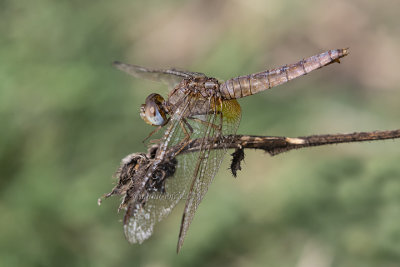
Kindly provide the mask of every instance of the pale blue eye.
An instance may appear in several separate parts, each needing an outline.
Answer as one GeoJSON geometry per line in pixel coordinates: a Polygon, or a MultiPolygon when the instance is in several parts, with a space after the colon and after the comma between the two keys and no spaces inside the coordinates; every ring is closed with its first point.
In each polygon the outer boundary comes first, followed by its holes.
{"type": "Polygon", "coordinates": [[[140,115],[143,120],[147,123],[154,126],[163,126],[167,121],[166,111],[164,109],[163,104],[164,100],[160,95],[156,94],[150,94],[146,99],[146,103],[140,106],[140,115]]]}
{"type": "Polygon", "coordinates": [[[165,120],[159,111],[159,109],[156,109],[155,115],[153,116],[147,116],[148,121],[153,125],[158,125],[156,126],[163,125],[165,122],[165,120]]]}

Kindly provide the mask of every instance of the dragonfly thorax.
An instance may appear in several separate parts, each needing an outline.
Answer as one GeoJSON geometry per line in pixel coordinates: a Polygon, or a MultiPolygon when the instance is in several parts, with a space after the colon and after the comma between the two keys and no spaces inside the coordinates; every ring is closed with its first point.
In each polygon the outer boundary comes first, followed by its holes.
{"type": "Polygon", "coordinates": [[[154,126],[160,126],[164,125],[167,121],[166,113],[167,114],[163,106],[164,100],[164,99],[161,95],[153,93],[149,95],[146,99],[145,104],[142,104],[140,108],[140,115],[143,120],[147,123],[154,126]]]}

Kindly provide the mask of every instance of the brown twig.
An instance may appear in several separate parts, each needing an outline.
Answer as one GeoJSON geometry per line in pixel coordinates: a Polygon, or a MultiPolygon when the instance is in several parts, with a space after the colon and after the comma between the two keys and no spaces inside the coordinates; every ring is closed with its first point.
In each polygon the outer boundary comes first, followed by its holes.
{"type": "MultiPolygon", "coordinates": [[[[211,149],[232,148],[246,148],[261,149],[267,152],[273,156],[285,152],[295,149],[333,144],[356,142],[373,141],[400,138],[400,129],[395,130],[366,132],[358,132],[347,134],[338,134],[316,135],[292,138],[288,137],[237,135],[226,136],[221,142],[213,143],[210,142],[211,149]]],[[[180,153],[187,153],[194,152],[199,150],[202,139],[191,140],[190,144],[180,153]]],[[[169,153],[175,153],[177,148],[173,147],[169,150],[169,153]]]]}
{"type": "Polygon", "coordinates": [[[223,137],[216,142],[212,140],[197,139],[192,140],[183,150],[181,144],[170,148],[167,152],[167,159],[173,159],[177,153],[184,154],[199,151],[203,146],[203,149],[211,149],[234,148],[235,152],[231,155],[232,157],[231,167],[232,175],[236,178],[237,171],[241,169],[241,162],[244,158],[244,149],[261,149],[267,152],[272,156],[295,149],[333,144],[356,142],[373,141],[400,138],[400,129],[387,131],[358,132],[347,134],[338,134],[316,135],[292,138],[288,137],[259,136],[243,135],[232,135],[223,137]]]}

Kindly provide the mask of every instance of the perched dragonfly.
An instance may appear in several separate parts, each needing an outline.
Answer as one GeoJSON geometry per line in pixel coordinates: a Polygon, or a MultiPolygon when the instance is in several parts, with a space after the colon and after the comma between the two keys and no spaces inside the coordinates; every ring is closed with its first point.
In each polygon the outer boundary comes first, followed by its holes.
{"type": "Polygon", "coordinates": [[[129,243],[141,243],[151,236],[155,224],[169,214],[174,207],[181,199],[185,197],[186,201],[181,223],[177,251],[181,249],[186,234],[196,211],[208,188],[216,174],[226,152],[226,147],[221,149],[212,149],[214,144],[229,144],[225,136],[236,133],[241,117],[241,109],[236,99],[252,95],[284,83],[317,69],[335,62],[348,54],[348,49],[334,49],[302,60],[296,63],[287,65],[253,74],[237,77],[221,82],[202,73],[183,71],[174,69],[162,70],[150,69],[134,65],[114,62],[115,67],[135,77],[164,82],[170,85],[172,89],[166,99],[155,93],[149,95],[140,110],[140,114],[146,123],[165,129],[163,136],[157,142],[157,148],[153,153],[145,168],[138,168],[141,157],[123,159],[125,165],[132,164],[128,172],[132,174],[119,177],[119,184],[106,197],[117,194],[125,194],[120,209],[126,209],[124,220],[124,231],[129,243]],[[200,149],[193,153],[181,153],[195,139],[200,140],[200,149]],[[172,156],[167,151],[172,148],[176,149],[172,156]]]}

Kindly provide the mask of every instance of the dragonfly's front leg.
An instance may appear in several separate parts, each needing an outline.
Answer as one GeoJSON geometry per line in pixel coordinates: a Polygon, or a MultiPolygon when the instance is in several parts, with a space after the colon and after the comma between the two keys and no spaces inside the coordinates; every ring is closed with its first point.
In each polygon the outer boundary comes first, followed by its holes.
{"type": "MultiPolygon", "coordinates": [[[[142,142],[144,143],[146,141],[154,134],[156,133],[169,122],[170,118],[168,118],[166,122],[164,124],[160,125],[155,129],[151,132],[150,133],[142,142]]],[[[154,139],[156,140],[151,140],[150,143],[157,143],[161,140],[158,139],[154,139]]]]}
{"type": "MultiPolygon", "coordinates": [[[[163,126],[159,125],[161,126],[159,126],[150,133],[142,142],[143,143],[144,143],[154,134],[160,130],[163,126]]],[[[159,139],[153,139],[155,140],[150,140],[150,143],[157,143],[161,140],[159,139]]]]}

